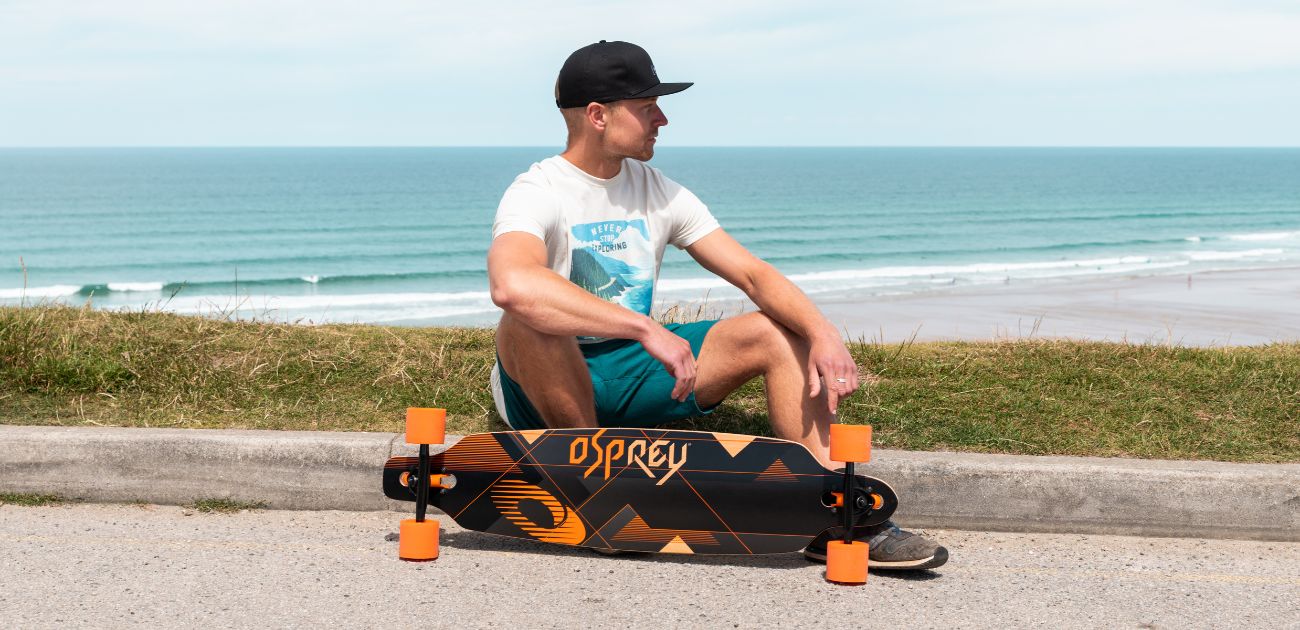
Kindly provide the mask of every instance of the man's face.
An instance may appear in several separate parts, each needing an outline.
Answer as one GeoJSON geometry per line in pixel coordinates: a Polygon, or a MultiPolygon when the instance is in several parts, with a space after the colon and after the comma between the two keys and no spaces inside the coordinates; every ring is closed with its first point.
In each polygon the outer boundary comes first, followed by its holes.
{"type": "Polygon", "coordinates": [[[667,125],[668,120],[657,104],[657,97],[623,100],[606,108],[606,126],[603,139],[606,150],[620,157],[629,157],[646,162],[653,157],[656,138],[660,127],[667,125]]]}

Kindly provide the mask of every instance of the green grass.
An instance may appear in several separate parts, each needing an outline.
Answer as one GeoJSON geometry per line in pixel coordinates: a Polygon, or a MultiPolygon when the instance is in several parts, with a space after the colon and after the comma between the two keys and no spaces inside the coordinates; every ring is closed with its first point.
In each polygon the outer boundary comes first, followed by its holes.
{"type": "Polygon", "coordinates": [[[267,504],[261,501],[251,502],[245,502],[227,499],[201,499],[183,507],[192,509],[201,513],[213,513],[230,514],[246,510],[258,510],[266,508],[267,504]]]}
{"type": "Polygon", "coordinates": [[[27,493],[0,493],[0,505],[14,505],[28,507],[39,507],[64,504],[67,500],[63,497],[58,495],[26,494],[27,493]]]}
{"type": "MultiPolygon", "coordinates": [[[[494,411],[487,383],[494,355],[492,330],[465,328],[405,328],[370,326],[306,326],[187,317],[155,312],[109,313],[79,307],[0,308],[0,423],[153,427],[400,431],[407,406],[440,406],[449,410],[449,431],[461,433],[505,428],[494,411]]],[[[842,422],[874,424],[877,446],[911,449],[1276,462],[1300,460],[1300,343],[1221,349],[1046,340],[975,343],[850,344],[859,366],[871,373],[870,383],[841,405],[842,422]]],[[[738,390],[712,417],[676,423],[677,427],[769,434],[761,381],[738,390]]]]}

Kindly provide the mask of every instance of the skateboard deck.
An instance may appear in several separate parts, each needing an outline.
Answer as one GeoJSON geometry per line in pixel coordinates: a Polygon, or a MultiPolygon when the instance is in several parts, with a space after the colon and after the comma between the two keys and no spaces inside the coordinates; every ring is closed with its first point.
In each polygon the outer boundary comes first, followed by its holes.
{"type": "MultiPolygon", "coordinates": [[[[554,429],[473,434],[431,457],[431,475],[442,475],[439,488],[429,493],[429,503],[467,529],[510,537],[579,546],[629,551],[714,554],[760,554],[800,551],[817,535],[843,522],[843,504],[852,505],[855,526],[885,522],[897,507],[896,494],[884,481],[861,475],[854,476],[854,487],[846,494],[844,474],[823,468],[804,445],[781,439],[722,433],[652,429],[611,428],[607,429],[554,429]]],[[[392,457],[386,464],[382,482],[386,497],[414,502],[418,480],[418,457],[392,457]]]]}

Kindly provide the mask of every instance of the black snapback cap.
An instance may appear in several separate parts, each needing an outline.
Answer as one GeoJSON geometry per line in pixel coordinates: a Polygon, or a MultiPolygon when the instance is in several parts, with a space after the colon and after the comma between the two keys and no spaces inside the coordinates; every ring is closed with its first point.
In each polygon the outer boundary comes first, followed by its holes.
{"type": "Polygon", "coordinates": [[[580,48],[569,56],[562,67],[558,76],[556,103],[559,108],[583,107],[592,102],[607,103],[623,99],[646,98],[671,94],[685,90],[694,83],[660,83],[651,58],[644,49],[634,44],[620,41],[602,41],[580,48]]]}

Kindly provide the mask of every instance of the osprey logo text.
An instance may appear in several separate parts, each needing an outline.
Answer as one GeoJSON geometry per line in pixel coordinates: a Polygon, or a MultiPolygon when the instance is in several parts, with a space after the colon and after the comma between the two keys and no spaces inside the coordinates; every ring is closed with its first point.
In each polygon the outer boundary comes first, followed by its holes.
{"type": "Polygon", "coordinates": [[[657,478],[652,468],[667,468],[667,472],[660,477],[655,485],[661,485],[680,470],[686,462],[689,444],[674,443],[666,440],[653,440],[645,439],[629,440],[617,438],[599,442],[606,430],[602,429],[590,437],[578,437],[571,442],[569,450],[569,464],[584,464],[594,453],[594,459],[584,473],[584,479],[603,465],[603,479],[609,479],[612,466],[619,461],[626,467],[635,464],[650,478],[657,478]]]}

